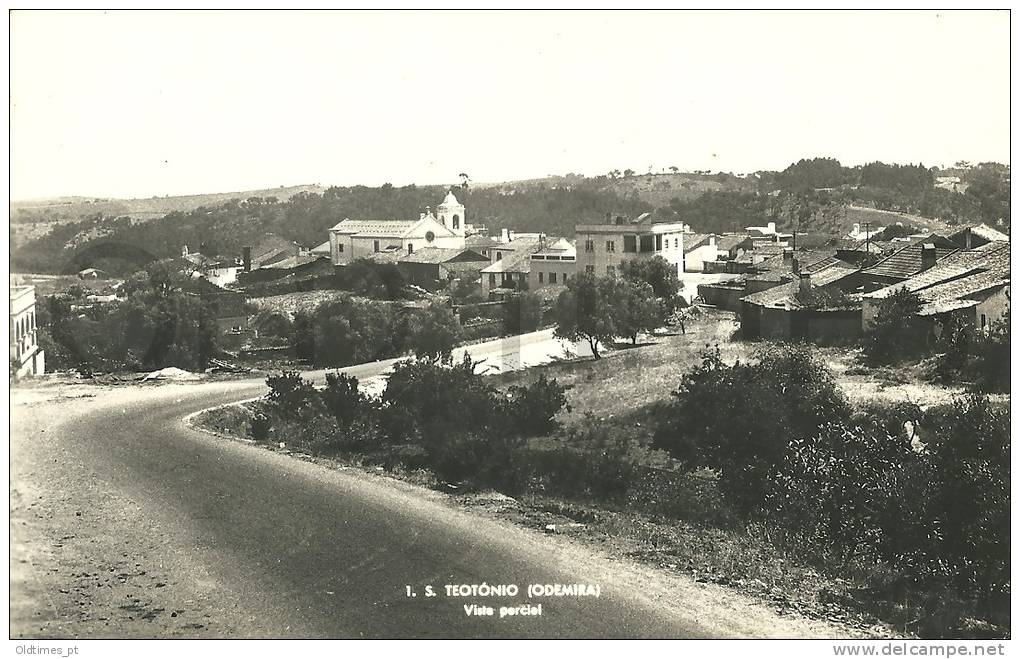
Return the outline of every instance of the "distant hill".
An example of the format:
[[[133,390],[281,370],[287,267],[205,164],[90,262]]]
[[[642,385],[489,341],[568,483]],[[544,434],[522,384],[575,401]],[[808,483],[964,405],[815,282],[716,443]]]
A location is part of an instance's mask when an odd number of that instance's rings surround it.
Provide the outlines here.
[[[10,202],[10,219],[13,246],[18,246],[47,234],[55,224],[80,222],[87,218],[99,215],[106,217],[127,217],[142,221],[162,218],[172,212],[187,212],[203,206],[209,207],[221,204],[233,199],[243,200],[254,197],[268,198],[274,197],[281,202],[301,192],[321,194],[325,188],[319,185],[299,185],[245,191],[127,199],[118,199],[74,196]]]

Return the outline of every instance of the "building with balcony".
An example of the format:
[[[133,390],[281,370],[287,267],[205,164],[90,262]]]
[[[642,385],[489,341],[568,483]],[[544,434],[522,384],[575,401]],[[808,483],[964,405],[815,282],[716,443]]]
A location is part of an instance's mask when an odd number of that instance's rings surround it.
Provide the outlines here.
[[[660,256],[676,267],[678,277],[682,275],[684,268],[684,223],[653,223],[648,212],[634,219],[629,220],[621,216],[607,216],[606,223],[577,225],[575,229],[576,245],[576,266],[578,274],[589,273],[601,276],[615,276],[624,261]]]

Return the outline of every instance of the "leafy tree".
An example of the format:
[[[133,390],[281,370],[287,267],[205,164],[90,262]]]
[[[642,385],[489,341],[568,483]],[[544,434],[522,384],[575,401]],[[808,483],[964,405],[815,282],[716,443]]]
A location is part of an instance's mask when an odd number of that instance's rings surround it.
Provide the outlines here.
[[[670,301],[675,300],[683,288],[683,284],[678,278],[676,266],[670,263],[660,256],[655,256],[649,259],[635,259],[621,263],[621,274],[625,279],[644,282],[650,285],[655,297]]]
[[[916,293],[901,288],[879,302],[877,315],[864,338],[865,355],[871,364],[893,364],[909,359],[920,357],[926,349],[926,334],[924,326],[917,314],[921,309],[922,301]]]
[[[611,291],[612,307],[611,311],[615,334],[628,338],[636,345],[638,333],[649,332],[662,325],[664,321],[662,305],[656,299],[651,286],[644,281],[622,280],[611,280],[612,286],[607,281],[607,286]]]
[[[442,303],[434,302],[424,309],[409,316],[406,331],[406,345],[417,357],[440,361],[449,359],[453,349],[461,339],[463,331],[459,321],[450,307]]]
[[[558,337],[573,341],[583,340],[587,342],[595,360],[600,359],[599,345],[612,340],[618,334],[613,315],[613,296],[615,285],[611,279],[597,277],[588,272],[574,277],[568,281],[566,290],[562,291],[556,301],[555,316],[558,324],[554,335]]]

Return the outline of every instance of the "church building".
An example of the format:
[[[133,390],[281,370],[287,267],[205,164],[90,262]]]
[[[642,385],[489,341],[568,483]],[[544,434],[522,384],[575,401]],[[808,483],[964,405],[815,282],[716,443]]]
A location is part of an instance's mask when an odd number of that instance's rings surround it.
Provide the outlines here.
[[[465,249],[465,237],[473,231],[465,220],[465,209],[451,190],[433,213],[429,208],[415,220],[359,220],[345,219],[329,229],[329,241],[331,258],[333,265],[346,265],[358,259],[381,253],[388,254],[398,253],[402,256],[410,255],[417,249],[429,247]]]

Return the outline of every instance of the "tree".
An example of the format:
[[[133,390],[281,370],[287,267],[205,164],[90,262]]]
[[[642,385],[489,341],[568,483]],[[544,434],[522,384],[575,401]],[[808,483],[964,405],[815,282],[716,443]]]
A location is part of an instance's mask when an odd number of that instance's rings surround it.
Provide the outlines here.
[[[672,172],[673,174],[677,174],[679,170],[680,169],[676,166],[670,166],[669,168]]]
[[[636,172],[632,169],[628,169],[630,168],[624,170],[623,175],[625,178],[633,176]]]
[[[629,338],[636,345],[638,333],[649,332],[662,325],[663,321],[662,305],[656,299],[651,286],[643,281],[621,279],[611,280],[613,284],[606,283],[611,295],[614,330],[618,336]]]
[[[635,259],[621,263],[621,273],[624,278],[629,280],[647,283],[651,286],[654,296],[669,302],[674,301],[683,287],[683,283],[678,278],[676,265],[671,264],[662,257],[657,255],[649,259]]]
[[[439,302],[433,302],[423,310],[413,314],[408,318],[405,339],[406,346],[412,350],[416,356],[434,361],[445,361],[450,358],[452,350],[461,339],[463,331],[459,321],[449,306]]]
[[[599,345],[613,339],[618,334],[613,320],[612,305],[613,284],[611,279],[597,277],[589,272],[569,279],[566,290],[560,293],[555,306],[555,316],[558,325],[554,335],[572,341],[585,340],[589,345],[595,360],[600,359]]]
[[[874,364],[893,364],[905,360],[919,357],[924,353],[926,345],[926,332],[923,324],[917,315],[923,303],[917,293],[900,288],[891,295],[881,300],[878,305],[878,312],[864,339],[864,346],[867,359]]]

